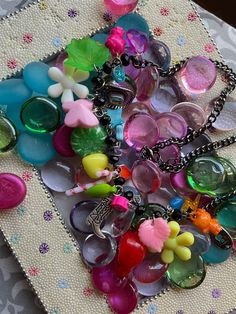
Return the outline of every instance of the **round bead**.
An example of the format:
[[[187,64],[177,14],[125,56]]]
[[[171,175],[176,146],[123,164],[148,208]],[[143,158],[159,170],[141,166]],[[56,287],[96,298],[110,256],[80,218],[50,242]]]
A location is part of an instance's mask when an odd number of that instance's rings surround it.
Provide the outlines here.
[[[128,200],[132,200],[134,196],[134,193],[131,191],[126,191],[124,194],[124,195]]]
[[[144,55],[144,59],[154,62],[156,64],[164,70],[167,70],[169,67],[171,59],[171,55],[170,50],[166,44],[161,41],[155,39],[151,39],[149,42],[148,48],[145,54]]]
[[[96,98],[94,100],[94,105],[98,107],[101,107],[105,105],[106,101],[104,98],[100,97]]]
[[[117,185],[124,185],[125,183],[125,179],[121,177],[118,177],[120,178],[116,178],[114,181],[114,184]]]
[[[138,2],[138,0],[104,0],[104,4],[108,12],[110,12],[115,15],[120,16],[124,15],[133,11],[135,8]]]
[[[115,164],[119,162],[119,158],[120,157],[111,155],[110,157],[109,155],[109,161],[111,164]]]
[[[17,136],[15,128],[13,124],[6,118],[0,115],[0,153],[3,153],[8,151],[12,149],[16,144],[17,140]]]
[[[14,174],[10,173],[0,173],[0,211],[5,210],[11,209],[18,206],[22,203],[25,198],[26,194],[26,186],[24,182],[21,178]]]
[[[148,147],[152,147],[158,141],[159,137],[159,129],[155,121],[150,115],[142,113],[138,113],[133,115],[126,121],[124,128],[124,137],[127,144],[131,147],[132,147],[138,151],[140,151],[146,144]]]
[[[103,70],[106,74],[110,74],[112,71],[112,67],[110,62],[106,62],[103,66]]]
[[[71,157],[75,156],[75,152],[73,151],[70,143],[71,135],[73,131],[73,128],[70,128],[63,124],[57,129],[53,136],[53,145],[59,155],[66,157]]]
[[[140,31],[144,33],[148,36],[149,36],[149,27],[146,21],[141,15],[134,13],[129,13],[131,14],[127,14],[119,18],[115,25],[115,26],[119,26],[123,28],[125,31],[126,32],[131,29],[136,29],[134,30]]]
[[[130,64],[130,60],[129,55],[124,53],[125,54],[122,54],[120,58],[123,66],[128,66]]]
[[[159,77],[160,79],[159,73],[156,67],[147,67],[142,69],[139,75],[136,80],[137,92],[136,96],[137,100],[142,101],[148,100],[151,96],[152,97],[156,89],[158,88],[159,84]]]
[[[34,133],[46,133],[54,131],[57,127],[59,123],[60,119],[60,113],[58,109],[56,104],[51,100],[47,98],[41,97],[34,97],[27,101],[23,106],[21,112],[21,119],[24,126],[30,131]]]
[[[108,125],[111,121],[111,120],[110,116],[106,115],[105,115],[100,119],[100,123],[103,127],[104,126]]]

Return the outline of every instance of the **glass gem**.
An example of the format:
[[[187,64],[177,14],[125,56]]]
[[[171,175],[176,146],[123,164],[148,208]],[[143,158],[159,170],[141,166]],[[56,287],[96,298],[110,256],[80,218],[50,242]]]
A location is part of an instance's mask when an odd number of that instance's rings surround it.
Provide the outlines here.
[[[0,153],[2,153],[6,152],[10,150],[16,145],[17,139],[17,135],[16,130],[13,124],[6,118],[0,115]]]
[[[112,72],[112,76],[115,81],[119,83],[124,82],[125,80],[125,72],[123,66],[119,65],[115,67]]]
[[[135,8],[138,2],[138,0],[104,0],[104,4],[108,12],[110,12],[115,15],[120,16],[124,15],[133,11]]]
[[[50,134],[37,134],[21,133],[19,136],[17,146],[17,151],[22,159],[27,162],[34,165],[42,165],[49,161],[50,160],[56,155],[56,151],[54,149],[52,142],[52,135]]]
[[[26,85],[23,79],[8,79],[10,80],[1,81],[0,84],[0,96],[1,104],[8,105],[16,105],[18,106],[22,104],[31,97],[32,93],[32,89],[31,91]]]
[[[184,196],[195,195],[196,193],[196,192],[189,184],[187,178],[186,172],[187,171],[183,170],[177,173],[171,173],[170,176],[170,182],[172,187],[179,195]]]
[[[124,137],[127,144],[131,147],[132,147],[138,151],[139,151],[146,145],[151,148],[157,141],[159,137],[159,130],[155,121],[150,115],[142,113],[138,113],[133,115],[126,121],[124,128]]]
[[[210,137],[206,134],[202,134],[193,141],[192,142],[188,144],[183,146],[181,150],[181,152],[185,155],[192,151],[192,150],[197,149],[197,148],[207,144],[212,143],[212,141]],[[207,153],[204,155],[211,156],[215,156],[216,154],[216,152],[214,151]]]
[[[147,195],[147,199],[149,203],[156,203],[166,207],[167,206],[170,199],[176,195],[175,191],[172,188],[170,184],[168,178],[170,176],[165,177],[164,175],[162,178],[162,183],[160,187],[155,193],[149,194]]]
[[[136,80],[137,92],[136,96],[137,100],[142,101],[148,100],[148,99],[152,97],[156,89],[158,88],[159,84],[159,73],[156,67],[147,67],[143,69],[142,69],[139,75]]]
[[[164,70],[167,70],[169,67],[171,59],[171,54],[170,50],[166,44],[161,41],[155,39],[151,39],[149,42],[148,48],[145,54],[144,55],[144,59],[154,62],[156,64]]]
[[[25,198],[27,190],[26,191],[26,186],[23,180],[18,176],[14,174],[10,173],[0,173],[0,211],[7,210],[18,206],[22,203]]]
[[[56,60],[55,66],[61,70],[63,73],[64,71],[64,61],[67,59],[68,55],[64,50],[63,52],[61,52],[58,56]]]
[[[24,126],[30,131],[34,133],[46,133],[54,131],[57,127],[59,123],[60,119],[60,114],[56,104],[51,100],[47,98],[41,97],[34,97],[27,101],[23,106],[21,112],[21,119]]]
[[[175,113],[167,112],[155,116],[155,120],[157,125],[160,130],[159,137],[161,138],[158,140],[163,140],[168,139],[172,137],[175,137],[179,138],[184,137],[187,133],[187,125],[184,119],[179,115]]]
[[[126,34],[127,42],[129,46],[131,51],[135,54],[140,54],[144,53],[147,49],[148,45],[148,38],[146,34],[141,32],[134,29],[130,29]]]
[[[85,222],[90,213],[97,207],[99,203],[98,202],[93,200],[88,200],[90,201],[82,201],[76,204],[73,208],[70,214],[70,222],[72,226],[74,229],[83,233],[93,233],[93,228]]]
[[[159,170],[156,164],[151,161],[147,160],[146,161],[142,160],[138,161],[136,161],[133,167],[132,172],[132,181],[135,186],[140,192],[145,194],[152,193],[153,193],[159,189],[161,185],[161,175]]]
[[[98,127],[86,129],[84,128],[77,128],[73,130],[71,137],[71,145],[76,154],[81,155],[79,156],[84,157],[90,154],[96,153],[103,152],[106,148],[105,140],[107,136],[107,134],[105,130],[99,126]]]
[[[141,15],[134,13],[130,13],[119,18],[115,25],[115,27],[118,26],[122,27],[125,31],[126,32],[131,29],[136,29],[134,30],[140,31],[144,33],[148,36],[149,36],[149,27],[146,21]],[[138,2],[137,0],[135,1]],[[125,1],[127,0],[123,0]]]
[[[229,229],[227,228],[232,229],[236,231],[236,201],[234,200],[229,200],[229,201],[222,203],[217,209],[217,220],[224,228]]]
[[[152,297],[150,296],[155,296],[166,290],[169,286],[169,285],[168,281],[166,277],[162,277],[161,279],[154,282],[148,283],[142,283],[135,279],[133,279],[133,281],[137,288],[138,293],[142,295],[143,296]]]
[[[196,130],[203,126],[207,119],[205,111],[198,105],[193,103],[187,102],[183,102],[177,104],[171,108],[171,112],[177,113],[178,114],[183,117],[189,127],[195,130]]]
[[[122,288],[117,291],[116,293],[110,294],[107,296],[107,300],[109,305],[114,312],[118,314],[128,314],[134,311],[138,303],[138,296],[137,289],[135,285],[132,281],[128,281],[126,285]]]
[[[96,35],[92,36],[92,40],[93,39],[97,41],[100,42],[100,43],[105,45],[106,42],[109,35],[104,33],[97,33],[99,34],[94,34]]]
[[[75,171],[74,166],[72,166],[69,162],[62,160],[57,159],[53,159],[46,164],[41,168],[41,177],[45,185],[52,190],[58,192],[64,192],[72,188],[75,184]]]
[[[26,129],[21,120],[21,109],[23,105],[24,104],[18,104],[16,105],[8,105],[7,108],[6,112],[6,116],[14,125],[17,131],[26,131]]]
[[[196,94],[200,94],[204,93],[210,89],[214,84],[216,80],[217,75],[217,71],[214,63],[204,56],[196,56],[189,59],[185,64],[181,71],[179,72],[178,79],[181,85],[189,93]]]
[[[162,158],[163,162],[168,162],[170,164],[176,164],[176,162],[178,162],[180,158],[180,150],[177,145],[171,145],[164,148],[159,151],[160,157]],[[155,154],[154,155],[155,157]]]
[[[192,254],[191,260],[185,261],[180,260],[176,255],[174,261],[174,262],[170,264],[168,269],[167,272],[167,276],[170,281],[176,286],[183,289],[192,289],[198,286],[202,283],[205,278],[206,274],[206,268],[203,260],[201,256],[199,256]]]
[[[144,205],[144,200],[141,194],[134,186],[126,185],[123,187],[123,191],[125,192],[129,191],[133,192],[134,196],[134,198],[138,200],[138,204],[140,205]]]
[[[204,261],[210,264],[216,264],[224,262],[228,259],[231,254],[231,248],[229,249],[223,249],[216,245],[212,239],[211,244],[207,252],[202,255]]]
[[[82,256],[86,264],[93,267],[99,267],[104,266],[110,263],[114,258],[116,253],[117,245],[115,240],[109,235],[104,233],[105,237],[105,239],[101,238],[98,237],[94,234],[89,235],[85,240],[82,246]]]
[[[53,143],[54,147],[58,154],[65,157],[71,157],[75,156],[75,152],[72,149],[70,141],[72,132],[73,132],[73,128],[70,128],[63,124],[57,129],[53,136]]]
[[[122,116],[125,121],[129,119],[128,118],[134,114],[139,113],[143,113],[150,114],[150,111],[148,107],[145,103],[138,102],[134,102],[128,106],[125,107],[122,112]]]

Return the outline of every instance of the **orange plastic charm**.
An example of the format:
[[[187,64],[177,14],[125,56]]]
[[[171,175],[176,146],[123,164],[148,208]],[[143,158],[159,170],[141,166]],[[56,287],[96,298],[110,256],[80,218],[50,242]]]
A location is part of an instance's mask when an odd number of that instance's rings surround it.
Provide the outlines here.
[[[130,179],[131,175],[131,172],[127,166],[123,165],[120,166],[121,170],[120,176],[127,180]]]
[[[181,208],[181,212],[184,213],[186,213],[190,208],[192,211],[196,211],[198,207],[201,197],[201,194],[198,194],[194,200],[191,200],[191,199],[187,197],[184,202]]]
[[[211,215],[204,209],[196,209],[198,210],[194,211],[190,214],[190,218],[195,226],[199,229],[204,233],[206,233],[210,232],[214,235],[218,235],[222,229],[222,226],[218,223],[217,219],[211,217]]]

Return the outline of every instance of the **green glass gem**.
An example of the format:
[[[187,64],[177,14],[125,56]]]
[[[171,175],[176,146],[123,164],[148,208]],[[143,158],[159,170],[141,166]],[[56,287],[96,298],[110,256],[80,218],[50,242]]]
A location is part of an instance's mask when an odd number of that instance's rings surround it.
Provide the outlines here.
[[[105,151],[106,147],[105,140],[107,136],[107,134],[105,130],[99,126],[98,127],[92,128],[75,128],[71,136],[71,145],[76,154],[80,155],[82,158],[88,155],[95,153],[101,153]]]
[[[236,185],[236,169],[234,165],[228,160],[224,158],[221,157],[217,157],[218,161],[221,163],[224,168],[225,172],[225,176],[223,184],[222,183],[216,191],[215,190],[216,195],[221,195],[229,193],[230,191],[235,189]]]
[[[185,261],[180,260],[176,255],[174,261],[170,264],[168,269],[167,272],[167,276],[170,281],[176,286],[183,289],[192,289],[198,286],[202,283],[205,278],[206,274],[206,269],[205,264],[201,256],[195,255],[192,254],[191,260]]]
[[[21,119],[24,126],[30,131],[34,133],[47,133],[51,132],[55,130],[59,124],[60,120],[60,113],[58,108],[56,104],[51,99],[43,97],[34,97],[24,103],[21,112]]]
[[[6,152],[10,150],[16,145],[17,139],[17,135],[15,127],[10,120],[2,116],[0,116],[0,153],[2,153]]]

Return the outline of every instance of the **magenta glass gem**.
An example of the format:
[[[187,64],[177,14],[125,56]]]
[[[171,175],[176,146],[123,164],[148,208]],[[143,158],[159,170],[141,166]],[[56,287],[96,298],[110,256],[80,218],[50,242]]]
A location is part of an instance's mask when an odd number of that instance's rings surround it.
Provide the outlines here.
[[[137,100],[142,101],[144,101],[152,97],[156,89],[158,88],[159,84],[159,77],[160,79],[159,73],[156,67],[147,67],[143,69],[142,69],[139,75],[136,80],[137,92],[136,96]]]
[[[175,113],[168,112],[166,113],[162,113],[158,115],[155,116],[156,123],[160,131],[159,136],[159,140],[164,140],[173,137],[181,138],[187,134],[187,125],[183,117]]]
[[[70,142],[71,134],[73,132],[73,128],[70,128],[65,125],[61,125],[56,131],[53,136],[53,143],[54,147],[58,154],[65,157],[71,157],[75,156],[75,152],[72,150]]]
[[[160,157],[162,158],[163,162],[168,162],[168,163],[173,165],[180,160],[180,151],[177,145],[171,145],[164,148],[159,151]]]
[[[135,285],[132,281],[128,281],[126,285],[115,293],[108,295],[107,300],[109,305],[114,312],[118,314],[128,314],[132,312],[136,307],[138,302],[138,296],[137,289]]]
[[[159,129],[156,122],[150,115],[143,113],[138,113],[131,116],[130,117],[126,122],[124,128],[124,137],[127,144],[131,147],[132,147],[138,151],[140,151],[145,145],[149,147],[152,147],[158,141],[159,137]]]
[[[191,94],[200,94],[204,93],[210,89],[214,84],[216,80],[217,75],[217,71],[214,63],[204,56],[196,56],[189,59],[185,64],[181,71],[179,72],[178,77],[179,83],[183,86],[185,90]]]
[[[168,267],[168,265],[167,264],[163,264],[160,257],[160,254],[156,254],[148,253],[143,261],[139,266],[134,269],[133,274],[134,278],[138,281],[142,283],[151,283],[161,279],[162,277],[165,273]]]
[[[187,180],[186,171],[185,169],[178,173],[174,173],[170,174],[170,182],[172,187],[179,195],[186,196],[192,196],[197,195],[196,191],[192,189]]]
[[[128,106],[124,107],[124,108],[122,112],[122,116],[125,121],[129,119],[128,118],[134,114],[139,113],[143,113],[150,114],[150,110],[146,104],[141,102],[136,102],[134,103],[133,103]]]
[[[115,15],[120,16],[127,14],[133,11],[138,3],[138,0],[104,0],[104,4],[106,8],[106,10]]]
[[[18,176],[14,174],[10,173],[0,173],[0,211],[5,210],[11,209],[18,206],[22,203],[25,198],[27,190],[26,187],[25,182]]]
[[[133,183],[137,189],[141,192],[145,194],[153,193],[159,189],[161,185],[161,175],[159,170],[156,164],[151,161],[147,160],[139,160],[134,163],[132,170],[132,179]]]
[[[126,34],[127,41],[131,51],[136,54],[140,54],[144,53],[147,49],[148,45],[148,38],[146,34],[142,32],[132,29],[130,29]]]

